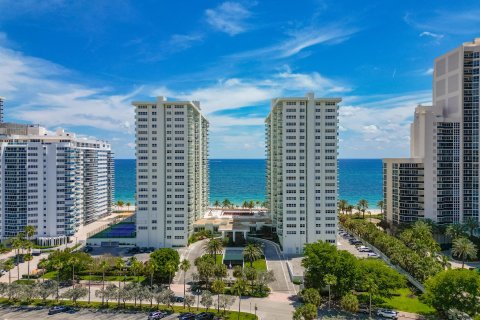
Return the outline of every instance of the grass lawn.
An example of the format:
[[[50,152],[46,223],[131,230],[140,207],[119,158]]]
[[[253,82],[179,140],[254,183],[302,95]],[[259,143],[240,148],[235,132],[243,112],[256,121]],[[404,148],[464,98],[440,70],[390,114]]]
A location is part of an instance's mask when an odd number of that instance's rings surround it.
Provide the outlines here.
[[[223,254],[217,254],[216,257],[216,264],[222,264],[223,258]]]
[[[253,267],[258,271],[267,271],[267,268],[266,261],[263,257],[262,259],[259,259],[253,262]],[[245,262],[247,263],[245,264],[249,266],[250,264],[249,262]]]
[[[409,312],[426,315],[435,313],[435,310],[431,307],[423,303],[419,300],[418,296],[410,296],[414,293],[408,288],[403,288],[395,291],[395,295],[388,299],[384,299],[384,307],[390,308],[401,311]]]
[[[88,275],[81,275],[79,280],[88,280],[91,278],[92,281],[102,281],[102,276],[100,275],[92,275],[91,277]],[[105,276],[105,281],[122,281],[124,280],[124,276]],[[48,272],[42,277],[45,279],[52,279],[56,280],[57,275],[57,271],[50,271],[52,272]],[[127,276],[125,280],[131,282],[135,282],[137,281],[137,277],[131,276]],[[146,277],[142,276],[139,276],[138,278],[140,282],[144,281]]]

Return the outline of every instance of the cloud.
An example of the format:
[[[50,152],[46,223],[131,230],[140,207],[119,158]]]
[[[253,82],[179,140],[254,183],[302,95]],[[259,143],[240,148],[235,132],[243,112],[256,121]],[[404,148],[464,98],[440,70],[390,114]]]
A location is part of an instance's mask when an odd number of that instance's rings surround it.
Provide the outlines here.
[[[244,59],[248,59],[258,57],[276,58],[277,59],[290,57],[298,54],[304,50],[323,43],[328,44],[338,44],[348,39],[352,35],[358,31],[358,29],[349,27],[344,25],[333,25],[325,27],[311,26],[304,28],[289,31],[287,39],[277,44],[258,49],[237,53],[230,56],[231,58]]]
[[[133,114],[133,109],[130,105],[130,99],[137,94],[138,90],[123,94],[114,94],[105,88],[97,88],[84,85],[71,79],[78,77],[71,71],[58,65],[45,60],[24,55],[20,52],[0,47],[0,82],[1,94],[7,97],[7,104],[6,115],[12,115],[14,119],[37,123],[50,127],[59,126],[82,126],[100,128],[106,130],[119,132],[128,130],[132,132]]]
[[[435,37],[432,35],[439,36],[443,36],[444,34],[451,35],[476,35],[480,27],[480,9],[476,8],[469,8],[464,10],[434,11],[429,11],[425,14],[417,14],[417,15],[410,13],[405,14],[404,21],[409,25],[420,30],[431,30],[420,33],[420,35]]]
[[[410,124],[413,118],[415,107],[420,103],[429,103],[431,100],[431,91],[420,91],[409,93],[394,95],[387,95],[356,97],[347,97],[344,104],[339,108],[339,121],[341,126],[340,135],[342,139],[340,150],[340,157],[351,157],[357,155],[363,150],[362,154],[367,155],[367,157],[383,157],[385,153],[393,156],[404,156],[408,154],[409,144]]]
[[[215,29],[222,32],[226,33],[232,36],[245,32],[248,28],[247,24],[244,21],[252,15],[249,10],[239,3],[227,1],[223,3],[214,9],[208,9],[205,11],[206,19],[207,23],[211,25]]]
[[[430,37],[438,40],[443,38],[444,36],[443,34],[439,34],[426,31],[423,32],[418,35],[421,37]]]
[[[204,38],[202,34],[175,34],[170,37],[169,45],[173,48],[171,49],[176,48],[176,51],[179,51],[187,49],[194,45],[196,43],[203,41],[203,37]]]
[[[197,100],[201,101],[202,108],[207,115],[217,111],[223,110],[232,109],[261,104],[268,104],[272,98],[289,94],[298,94],[303,96],[307,91],[314,91],[319,95],[327,95],[350,91],[345,85],[321,75],[317,72],[307,73],[295,73],[288,66],[284,66],[281,71],[262,79],[250,79],[232,78],[221,80],[212,85],[193,89],[189,91],[177,91],[164,87],[153,90],[152,95],[164,95],[178,98],[184,100]]]
[[[433,75],[434,71],[434,70],[433,68],[429,68],[422,74],[427,75]]]

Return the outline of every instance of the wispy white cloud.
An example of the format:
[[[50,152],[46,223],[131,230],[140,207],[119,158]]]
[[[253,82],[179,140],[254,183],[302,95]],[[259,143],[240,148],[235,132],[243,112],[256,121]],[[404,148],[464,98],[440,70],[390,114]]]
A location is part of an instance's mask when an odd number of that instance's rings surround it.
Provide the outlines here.
[[[201,101],[203,110],[208,114],[221,110],[234,109],[246,106],[251,106],[261,104],[267,104],[271,99],[275,97],[293,93],[302,95],[307,91],[314,91],[320,95],[330,95],[349,91],[349,88],[341,83],[325,77],[317,72],[309,73],[295,73],[288,66],[284,66],[281,71],[262,79],[251,79],[231,78],[219,81],[212,85],[193,89],[190,91],[177,91],[164,87],[158,88],[153,90],[152,95],[160,95],[171,96],[187,100],[197,100]]]
[[[172,35],[170,39],[169,44],[172,48],[176,48],[177,51],[179,51],[190,48],[194,44],[202,41],[204,37],[203,34],[197,33],[193,34],[176,34]]]
[[[248,29],[248,26],[245,21],[245,20],[251,16],[251,12],[244,6],[241,3],[228,1],[223,3],[217,7],[213,9],[208,9],[205,11],[206,19],[207,23],[217,30],[229,34],[231,37],[244,32]]]
[[[357,155],[363,151],[364,156],[369,157],[383,157],[386,153],[393,157],[398,156],[407,156],[409,148],[409,129],[413,116],[415,107],[421,103],[428,104],[431,100],[431,91],[419,91],[402,94],[359,97],[350,97],[345,99],[345,104],[340,107],[340,123],[342,127],[340,134],[342,139],[340,151],[340,157],[351,157]]]
[[[437,40],[441,39],[445,36],[442,34],[435,33],[431,32],[425,31],[419,34],[420,37],[429,37],[433,38]]]
[[[427,68],[429,69],[425,70],[423,74],[426,75],[433,75],[434,71],[434,69],[432,68]]]
[[[338,44],[348,39],[352,35],[358,31],[358,29],[349,27],[344,25],[334,25],[326,27],[310,26],[306,28],[291,30],[288,34],[288,38],[280,43],[271,46],[238,53],[231,55],[230,57],[239,59],[246,58],[264,57],[280,59],[290,57],[298,54],[304,50],[320,44]]]
[[[416,14],[408,13],[404,15],[404,21],[411,26],[420,30],[430,30],[423,32],[425,36],[433,36],[431,35],[441,36],[445,34],[458,35],[472,35],[477,34],[480,29],[480,9],[476,8],[467,8],[469,9],[442,11],[429,11],[423,14]]]

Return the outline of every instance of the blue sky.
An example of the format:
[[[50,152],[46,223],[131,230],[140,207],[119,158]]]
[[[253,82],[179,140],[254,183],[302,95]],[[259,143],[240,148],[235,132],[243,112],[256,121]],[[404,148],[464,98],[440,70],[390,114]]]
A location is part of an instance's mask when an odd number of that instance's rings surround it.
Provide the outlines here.
[[[268,113],[270,99],[279,96],[303,95],[308,91],[314,91],[317,96],[343,97],[340,115],[340,158],[372,158],[408,156],[409,124],[416,104],[431,102],[431,77],[433,58],[480,35],[480,2],[476,1],[409,0],[387,1],[272,0],[268,1],[124,1],[0,0],[0,95],[7,98],[6,120],[41,123],[52,130],[59,127],[81,134],[110,140],[118,158],[134,158],[134,124],[132,100],[151,99],[160,94],[170,98],[199,100],[211,124],[210,141],[211,158],[264,158],[264,118]]]

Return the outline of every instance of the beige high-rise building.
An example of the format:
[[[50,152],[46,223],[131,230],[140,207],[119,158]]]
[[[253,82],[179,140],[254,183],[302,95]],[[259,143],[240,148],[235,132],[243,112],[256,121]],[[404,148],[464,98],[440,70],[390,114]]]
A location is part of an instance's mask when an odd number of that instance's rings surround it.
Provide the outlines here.
[[[202,217],[208,206],[209,187],[208,176],[208,120],[201,114],[200,103],[196,101],[168,101],[163,97],[159,97],[153,102],[133,102],[136,114],[136,134],[137,182],[136,195],[137,213],[136,217],[137,231],[137,245],[143,247],[180,247],[188,245],[188,239],[194,230],[193,225],[194,221]]]
[[[480,191],[479,180],[480,151],[479,146],[479,91],[480,57],[480,37],[472,42],[468,42],[449,52],[435,59],[433,81],[433,107],[418,107],[415,112],[415,118],[411,133],[411,160],[401,159],[396,163],[416,163],[419,167],[412,178],[407,175],[413,174],[413,168],[399,172],[400,180],[419,179],[422,175],[423,187],[405,187],[404,193],[418,192],[418,199],[406,196],[395,198],[395,180],[393,166],[396,160],[384,160],[384,199],[387,219],[395,223],[415,221],[420,218],[430,219],[440,224],[462,223],[469,219],[479,220],[479,195]],[[418,163],[419,158],[423,164]]]
[[[298,254],[302,252],[305,244],[323,240],[332,243],[336,243],[338,180],[337,164],[338,132],[338,104],[342,102],[340,98],[315,98],[314,93],[309,93],[304,97],[284,97],[273,99],[271,103],[271,111],[266,120],[267,187],[266,194],[273,221],[273,227],[278,236],[284,252],[288,254]]]

